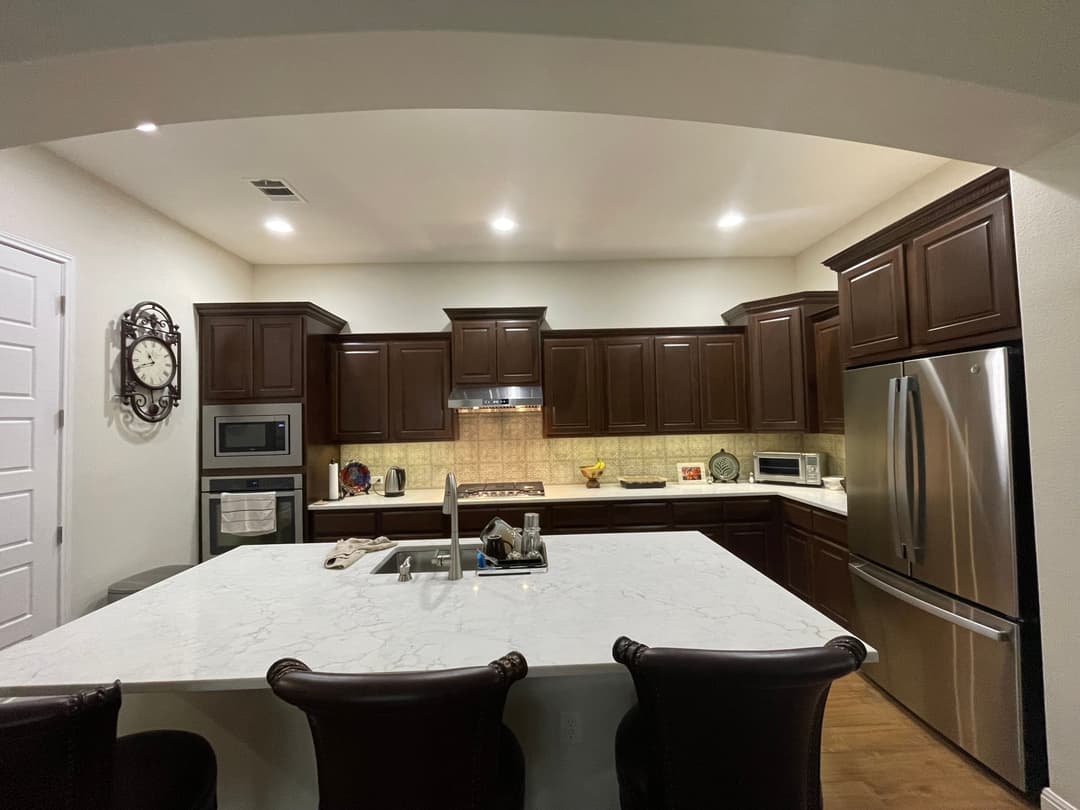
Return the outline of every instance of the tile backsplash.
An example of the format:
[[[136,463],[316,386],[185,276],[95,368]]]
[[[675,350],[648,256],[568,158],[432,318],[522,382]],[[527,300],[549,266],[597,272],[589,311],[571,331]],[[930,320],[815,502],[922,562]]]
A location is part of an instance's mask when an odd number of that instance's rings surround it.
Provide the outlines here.
[[[707,434],[580,438],[544,438],[542,434],[542,414],[530,412],[482,413],[460,413],[459,439],[452,442],[433,442],[342,445],[340,453],[341,462],[360,461],[368,465],[373,474],[382,474],[391,464],[406,468],[408,488],[440,487],[447,471],[453,470],[459,482],[482,482],[539,480],[549,484],[585,483],[578,468],[602,458],[607,466],[602,481],[612,483],[625,474],[661,475],[673,481],[677,463],[689,461],[706,463],[712,454],[724,448],[738,457],[741,467],[740,480],[744,480],[752,468],[752,452],[759,450],[822,452],[828,455],[827,474],[844,474],[844,437],[824,434],[770,433]]]

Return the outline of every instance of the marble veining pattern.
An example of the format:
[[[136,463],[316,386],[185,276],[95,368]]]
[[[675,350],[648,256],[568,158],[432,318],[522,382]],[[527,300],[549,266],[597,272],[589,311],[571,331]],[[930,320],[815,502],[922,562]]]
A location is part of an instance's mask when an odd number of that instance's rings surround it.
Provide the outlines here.
[[[390,551],[371,554],[344,571],[326,571],[320,564],[329,544],[242,547],[42,635],[0,651],[0,695],[56,693],[120,679],[127,691],[262,689],[267,667],[280,656],[300,657],[315,669],[355,672],[397,672],[483,664],[514,648],[522,651],[530,663],[530,678],[615,670],[610,646],[623,633],[650,645],[737,649],[776,649],[818,645],[846,631],[745,563],[696,532],[666,532],[548,537],[551,572],[537,576],[479,578],[472,574],[453,584],[442,574],[415,574],[412,583],[398,583],[395,576],[369,573]],[[401,548],[431,543],[414,540]]]

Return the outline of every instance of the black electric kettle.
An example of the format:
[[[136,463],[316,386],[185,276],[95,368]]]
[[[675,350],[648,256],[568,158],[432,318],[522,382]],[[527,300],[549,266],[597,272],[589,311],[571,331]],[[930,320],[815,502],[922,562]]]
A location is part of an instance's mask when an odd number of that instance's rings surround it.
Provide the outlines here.
[[[406,472],[402,467],[392,466],[387,470],[384,480],[384,495],[387,497],[394,497],[403,496],[405,492],[406,480]]]

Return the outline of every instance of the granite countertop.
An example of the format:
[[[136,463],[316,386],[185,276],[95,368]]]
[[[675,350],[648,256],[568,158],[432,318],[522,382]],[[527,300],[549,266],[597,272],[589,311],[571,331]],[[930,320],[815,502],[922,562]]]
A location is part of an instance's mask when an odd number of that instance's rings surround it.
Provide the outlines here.
[[[847,512],[847,497],[844,491],[830,491],[823,488],[776,484],[671,484],[661,489],[626,489],[615,483],[606,483],[595,489],[589,489],[582,485],[545,485],[545,496],[528,496],[465,498],[459,499],[459,506],[510,503],[547,503],[565,501],[600,500],[705,498],[761,496],[778,496],[845,516]],[[423,506],[438,506],[442,504],[443,489],[406,489],[405,495],[389,498],[374,494],[354,496],[335,502],[317,501],[307,507],[311,510],[361,509],[382,509]]]
[[[345,672],[399,672],[481,665],[517,648],[527,657],[531,678],[618,671],[610,651],[615,638],[624,634],[649,645],[741,650],[762,650],[817,646],[848,631],[696,531],[558,536],[547,538],[550,572],[537,575],[481,578],[469,572],[462,581],[449,582],[444,574],[414,574],[414,582],[398,583],[396,575],[373,575],[372,569],[395,550],[372,553],[344,571],[327,571],[320,564],[330,544],[243,546],[49,632],[0,651],[0,696],[63,693],[120,679],[126,692],[263,689],[267,667],[280,657],[299,657],[314,669]],[[398,544],[401,550],[445,541],[414,541]]]

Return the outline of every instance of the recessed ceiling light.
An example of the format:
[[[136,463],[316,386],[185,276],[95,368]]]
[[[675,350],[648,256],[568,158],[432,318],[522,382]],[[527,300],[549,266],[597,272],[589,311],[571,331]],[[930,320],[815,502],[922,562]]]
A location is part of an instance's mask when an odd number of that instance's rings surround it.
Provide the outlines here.
[[[281,218],[269,218],[264,223],[264,227],[270,232],[278,234],[289,234],[294,231],[294,227],[287,221]]]
[[[739,212],[733,211],[723,215],[718,219],[716,224],[718,228],[723,229],[733,228],[742,224],[745,220],[745,216]]]
[[[518,227],[518,223],[513,219],[506,215],[500,215],[491,221],[490,225],[492,229],[498,232],[505,233],[512,232]]]
[[[137,131],[144,133],[152,133],[157,131],[158,127],[155,123],[147,121],[140,123],[135,127]]]

